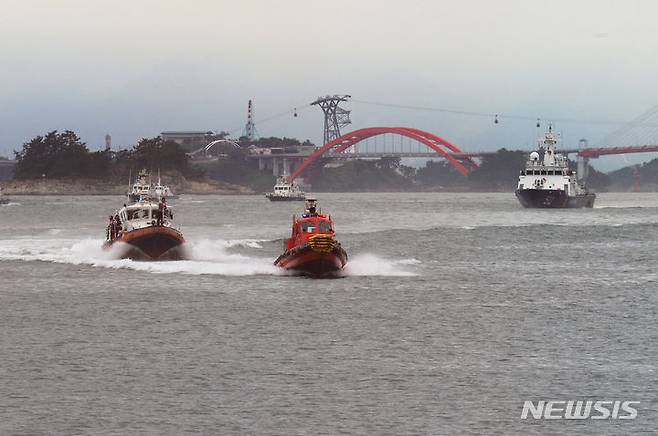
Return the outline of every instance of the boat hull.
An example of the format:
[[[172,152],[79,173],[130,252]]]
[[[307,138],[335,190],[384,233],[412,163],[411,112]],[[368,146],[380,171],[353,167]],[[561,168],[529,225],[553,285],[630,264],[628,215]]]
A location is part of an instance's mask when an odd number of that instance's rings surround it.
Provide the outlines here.
[[[525,189],[521,190],[517,189],[515,192],[516,196],[523,207],[528,208],[593,208],[596,195],[590,192],[574,196],[569,196],[564,190],[534,189]]]
[[[109,249],[115,244],[121,242],[125,244],[129,248],[121,254],[121,258],[152,261],[157,260],[182,260],[186,258],[183,245],[185,241],[182,234],[178,231],[169,227],[159,226],[151,226],[122,233],[120,237],[105,243],[104,248]]]
[[[278,267],[312,277],[318,278],[335,276],[340,271],[344,268],[347,262],[347,255],[343,248],[338,246],[328,252],[320,252],[313,249],[307,243],[306,245],[289,250],[282,254],[274,263]]]

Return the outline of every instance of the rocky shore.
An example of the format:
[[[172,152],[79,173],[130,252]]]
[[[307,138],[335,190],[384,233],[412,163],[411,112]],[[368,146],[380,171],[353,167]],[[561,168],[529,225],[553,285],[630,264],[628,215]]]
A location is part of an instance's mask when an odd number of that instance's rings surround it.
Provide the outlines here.
[[[5,195],[125,195],[128,189],[127,183],[122,184],[113,182],[90,179],[41,179],[37,180],[13,180],[0,182],[0,187]],[[252,190],[246,187],[211,180],[191,181],[181,178],[174,182],[163,180],[172,190],[176,194],[221,194],[225,195],[254,194]]]

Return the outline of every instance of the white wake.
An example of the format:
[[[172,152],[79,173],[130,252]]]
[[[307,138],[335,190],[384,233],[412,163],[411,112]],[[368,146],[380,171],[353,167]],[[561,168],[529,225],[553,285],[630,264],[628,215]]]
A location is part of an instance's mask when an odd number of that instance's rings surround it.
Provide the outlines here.
[[[110,250],[102,250],[103,240],[95,239],[74,240],[68,239],[12,239],[0,241],[0,260],[31,261],[39,261],[117,269],[129,269],[146,272],[168,274],[173,273],[199,275],[205,274],[231,276],[270,275],[288,275],[286,272],[274,266],[272,257],[247,255],[229,251],[237,247],[252,250],[261,250],[264,240],[245,239],[239,240],[199,240],[186,243],[189,260],[176,261],[149,262],[120,259],[121,253],[126,247],[116,243]],[[410,272],[408,268],[421,262],[415,259],[388,260],[372,254],[362,254],[351,257],[342,276],[415,276],[414,272]]]
[[[345,275],[350,276],[415,276],[417,274],[408,270],[407,266],[412,265],[419,264],[420,260],[412,259],[390,260],[384,259],[373,254],[361,254],[350,258],[345,270]]]

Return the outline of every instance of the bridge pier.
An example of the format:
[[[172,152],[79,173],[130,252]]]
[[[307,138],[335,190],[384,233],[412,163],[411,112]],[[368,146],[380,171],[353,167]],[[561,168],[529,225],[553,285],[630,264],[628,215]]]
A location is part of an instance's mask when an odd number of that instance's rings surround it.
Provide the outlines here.
[[[577,160],[577,176],[578,180],[586,181],[588,177],[589,169],[589,158],[578,155]]]
[[[266,163],[264,159],[262,158],[258,158],[258,164],[259,170],[263,171],[266,167]]]
[[[283,158],[283,175],[289,176],[291,173],[291,162],[289,159],[285,158]]]
[[[276,177],[280,176],[279,159],[273,157],[272,162],[273,175]]]

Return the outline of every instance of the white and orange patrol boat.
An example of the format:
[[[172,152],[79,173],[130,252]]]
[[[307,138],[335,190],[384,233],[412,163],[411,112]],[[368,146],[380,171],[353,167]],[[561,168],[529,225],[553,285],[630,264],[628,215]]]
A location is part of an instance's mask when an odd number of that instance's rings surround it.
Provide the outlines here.
[[[347,263],[348,257],[346,252],[335,238],[334,228],[331,216],[323,214],[317,208],[317,200],[310,198],[306,200],[306,210],[300,218],[293,216],[292,229],[292,235],[286,242],[286,251],[276,259],[274,264],[279,267],[313,277],[329,277],[341,271]]]
[[[130,205],[125,205],[110,218],[107,228],[106,241],[103,245],[104,249],[109,249],[118,243],[126,244],[120,256],[122,258],[129,258],[135,260],[180,260],[186,258],[183,244],[185,240],[181,232],[173,226],[173,211],[162,198],[158,201],[147,199]]]

